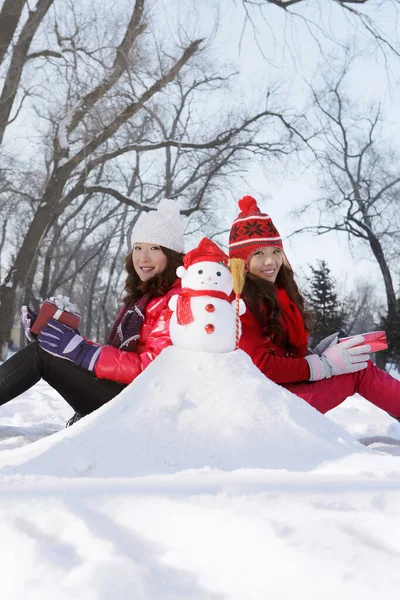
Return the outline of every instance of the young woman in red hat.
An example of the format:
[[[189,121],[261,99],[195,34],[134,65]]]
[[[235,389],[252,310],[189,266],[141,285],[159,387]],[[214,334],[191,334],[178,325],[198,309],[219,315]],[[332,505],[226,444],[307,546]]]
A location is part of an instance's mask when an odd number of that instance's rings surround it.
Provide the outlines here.
[[[176,269],[183,264],[183,226],[177,204],[171,200],[163,200],[156,211],[143,213],[133,228],[131,241],[132,249],[125,261],[127,275],[123,305],[111,330],[106,344],[102,346],[86,340],[77,332],[53,319],[43,327],[35,340],[30,330],[37,315],[28,309],[23,312],[23,325],[30,344],[12,356],[0,366],[0,405],[4,404],[26,391],[42,378],[62,396],[76,412],[68,424],[95,410],[116,396],[146,368],[163,349],[171,344],[169,329],[170,311],[167,305],[172,296],[180,291],[180,281],[176,275]]]
[[[308,332],[305,319],[304,302],[294,278],[292,269],[284,253],[282,240],[269,215],[261,212],[255,199],[246,195],[239,202],[240,213],[233,223],[230,231],[229,252],[232,268],[244,270],[245,277],[242,296],[247,308],[246,313],[241,317],[242,327],[240,346],[251,358],[255,365],[269,378],[302,398],[322,413],[336,407],[351,395],[358,393],[377,406],[396,417],[400,417],[400,382],[375,366],[369,359],[370,346],[365,344],[363,336],[357,336],[346,342],[339,343],[336,334],[322,341],[311,354],[308,349]]]

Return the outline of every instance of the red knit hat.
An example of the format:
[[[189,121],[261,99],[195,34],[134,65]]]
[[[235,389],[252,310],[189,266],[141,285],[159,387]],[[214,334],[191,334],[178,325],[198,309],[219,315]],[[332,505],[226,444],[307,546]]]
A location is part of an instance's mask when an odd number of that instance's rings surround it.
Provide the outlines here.
[[[234,221],[230,230],[229,243],[229,254],[230,258],[241,258],[247,263],[252,253],[264,246],[271,246],[283,248],[282,240],[269,215],[261,212],[255,199],[250,196],[244,196],[237,202],[241,211],[239,215]]]
[[[197,248],[195,248],[187,253],[183,260],[185,269],[194,264],[200,262],[216,262],[226,267],[228,264],[228,256],[211,240],[207,238],[203,238],[200,242]]]

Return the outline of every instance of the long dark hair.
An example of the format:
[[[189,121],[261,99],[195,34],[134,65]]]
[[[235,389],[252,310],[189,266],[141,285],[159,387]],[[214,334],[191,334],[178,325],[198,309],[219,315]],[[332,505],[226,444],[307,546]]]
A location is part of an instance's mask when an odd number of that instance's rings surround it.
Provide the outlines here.
[[[246,274],[245,284],[242,294],[242,298],[261,326],[262,333],[269,336],[274,343],[282,343],[283,333],[281,318],[281,309],[276,296],[275,287],[281,288],[285,289],[290,299],[295,303],[303,318],[306,330],[308,331],[308,315],[305,309],[304,300],[299,290],[294,278],[293,272],[289,264],[285,260],[280,269],[275,283],[264,280],[249,273]]]
[[[167,258],[167,265],[163,272],[156,275],[146,282],[142,282],[134,269],[132,259],[132,253],[131,251],[125,259],[125,267],[128,274],[125,282],[123,302],[128,306],[137,301],[144,293],[149,293],[151,297],[163,296],[173,284],[177,278],[176,271],[178,267],[183,265],[184,253],[179,253],[170,249],[160,246],[163,253]]]

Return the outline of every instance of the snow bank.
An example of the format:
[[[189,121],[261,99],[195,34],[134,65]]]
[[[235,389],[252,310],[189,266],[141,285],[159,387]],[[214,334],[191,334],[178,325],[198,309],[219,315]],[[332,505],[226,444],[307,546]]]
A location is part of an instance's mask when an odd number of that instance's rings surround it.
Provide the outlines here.
[[[0,464],[3,473],[38,474],[43,475],[105,477],[135,476],[174,473],[188,469],[210,468],[228,471],[245,468],[285,469],[299,471],[310,470],[328,460],[342,458],[356,452],[369,452],[339,426],[322,415],[299,398],[270,381],[260,373],[245,353],[239,350],[228,354],[210,354],[169,347],[135,381],[110,403],[70,428],[23,448],[1,453]]]

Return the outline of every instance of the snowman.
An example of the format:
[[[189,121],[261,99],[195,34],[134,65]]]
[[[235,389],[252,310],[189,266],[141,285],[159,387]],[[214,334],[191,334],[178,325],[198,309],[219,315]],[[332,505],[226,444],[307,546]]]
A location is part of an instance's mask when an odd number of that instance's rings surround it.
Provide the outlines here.
[[[173,296],[169,302],[169,308],[173,313],[170,323],[170,334],[173,344],[187,349],[213,353],[224,353],[233,351],[236,347],[240,334],[240,323],[239,316],[246,311],[243,300],[236,300],[232,288],[232,276],[228,268],[228,258],[216,244],[207,238],[203,238],[197,247],[186,254],[183,267],[178,267],[177,274],[182,280],[182,289],[180,294]]]

